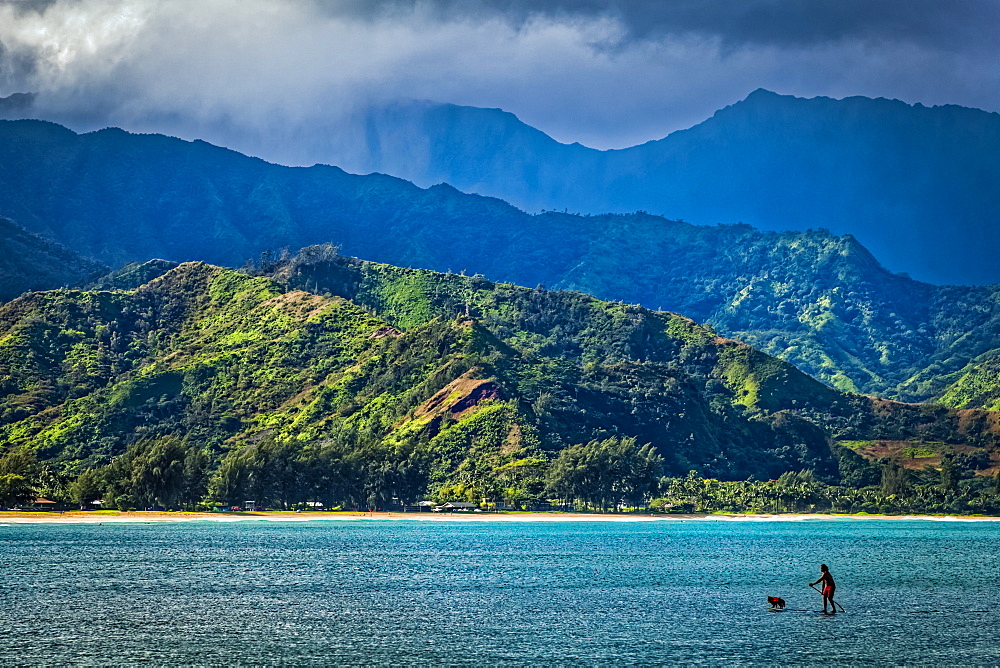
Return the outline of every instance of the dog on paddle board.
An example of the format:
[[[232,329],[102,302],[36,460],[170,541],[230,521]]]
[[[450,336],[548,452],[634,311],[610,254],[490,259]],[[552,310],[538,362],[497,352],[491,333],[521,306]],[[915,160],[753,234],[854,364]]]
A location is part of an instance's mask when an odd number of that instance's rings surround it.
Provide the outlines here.
[[[778,596],[767,596],[768,604],[772,607],[776,609],[785,609],[786,604],[782,597]]]

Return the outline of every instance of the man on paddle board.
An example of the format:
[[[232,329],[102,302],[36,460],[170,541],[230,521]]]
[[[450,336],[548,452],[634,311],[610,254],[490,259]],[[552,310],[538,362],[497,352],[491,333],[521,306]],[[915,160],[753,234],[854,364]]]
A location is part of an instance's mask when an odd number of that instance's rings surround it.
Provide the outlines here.
[[[827,603],[829,602],[833,613],[837,612],[836,604],[834,602],[834,597],[836,586],[833,578],[826,564],[820,564],[821,577],[817,580],[808,586],[813,586],[819,583],[823,583],[821,592],[823,597],[824,613],[827,613]]]

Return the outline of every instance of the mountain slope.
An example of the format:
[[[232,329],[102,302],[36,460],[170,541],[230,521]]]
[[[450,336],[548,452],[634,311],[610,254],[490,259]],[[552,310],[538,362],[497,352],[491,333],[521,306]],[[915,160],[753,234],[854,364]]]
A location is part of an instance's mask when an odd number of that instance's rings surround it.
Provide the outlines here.
[[[643,210],[704,224],[745,222],[768,231],[825,227],[839,234],[851,233],[890,267],[934,283],[985,284],[1000,282],[1000,274],[989,250],[1000,245],[1000,232],[987,223],[1000,214],[1000,115],[954,106],[928,108],[892,100],[855,97],[802,99],[759,90],[694,127],[628,149],[604,151],[560,144],[505,111],[423,103],[400,104],[370,114],[364,133],[365,150],[352,151],[344,164],[351,170],[390,173],[425,186],[444,181],[464,191],[500,197],[530,211],[548,209],[598,213]],[[349,159],[358,153],[371,156],[367,163]]]
[[[274,279],[290,288],[299,287],[345,297],[366,306],[398,327],[416,326],[436,317],[471,314],[528,358],[554,355],[581,363],[586,367],[623,359],[664,359],[664,349],[654,345],[656,324],[651,339],[650,322],[669,315],[668,334],[685,342],[676,359],[697,370],[707,387],[723,393],[727,401],[755,412],[796,414],[818,424],[838,439],[941,439],[987,445],[992,442],[997,414],[979,410],[957,411],[930,404],[906,404],[839,392],[818,383],[791,366],[743,344],[712,335],[683,317],[621,304],[609,305],[631,315],[603,334],[594,331],[592,319],[581,317],[575,304],[594,301],[581,294],[528,289],[491,282],[480,276],[466,277],[401,268],[339,256],[331,246],[306,248],[296,257],[271,269]]]
[[[957,373],[951,375],[949,379],[954,381],[941,393],[939,400],[942,404],[959,408],[985,408],[993,410],[1000,408],[1000,348],[983,354]]]
[[[12,448],[24,448],[85,481],[95,465],[112,477],[103,487],[119,507],[138,501],[114,490],[128,477],[114,473],[123,466],[150,476],[143,489],[178,488],[155,461],[173,452],[173,464],[212,473],[211,495],[228,503],[266,493],[268,499],[323,498],[328,505],[385,506],[393,498],[411,500],[430,493],[470,498],[538,496],[548,466],[565,448],[588,441],[626,452],[635,444],[651,444],[636,454],[652,467],[677,475],[693,468],[724,479],[773,478],[784,471],[808,469],[831,481],[861,461],[830,439],[856,444],[885,440],[971,453],[981,470],[989,470],[1000,446],[1000,413],[888,402],[834,391],[784,363],[737,342],[720,338],[685,318],[572,293],[523,288],[467,277],[361,262],[319,247],[272,268],[275,281],[199,263],[184,263],[132,291],[36,291],[0,307],[0,439]],[[321,294],[294,289],[296,283],[312,284]]]
[[[68,248],[31,233],[7,219],[0,217],[0,301],[6,301],[30,290],[45,290],[63,286],[78,286],[107,271],[106,267],[95,261],[83,257]]]
[[[0,308],[0,373],[4,389],[2,438],[11,444],[31,446],[43,457],[71,461],[99,462],[141,439],[177,433],[218,448],[248,444],[267,436],[311,442],[330,438],[359,447],[381,447],[405,437],[457,438],[486,406],[510,429],[548,450],[614,433],[653,439],[678,471],[696,464],[725,471],[767,473],[805,464],[830,469],[831,454],[822,435],[809,433],[795,455],[781,455],[775,439],[800,440],[795,431],[740,417],[737,407],[711,406],[704,383],[691,375],[712,372],[711,360],[678,368],[676,358],[686,348],[712,350],[712,337],[684,319],[603,303],[583,295],[540,293],[542,299],[563,303],[576,327],[585,326],[588,360],[599,356],[606,362],[585,370],[579,361],[564,360],[553,351],[525,359],[472,318],[421,318],[404,333],[345,299],[279,289],[273,282],[202,264],[184,264],[133,292],[35,292]],[[798,373],[799,382],[821,394],[827,389]],[[524,298],[536,291],[507,287]],[[785,365],[777,374],[796,373]],[[642,333],[640,348],[631,339]]]
[[[584,216],[555,213],[530,216],[498,200],[467,195],[445,186],[423,190],[391,176],[353,176],[333,167],[285,168],[199,142],[191,143],[160,136],[135,136],[114,129],[80,136],[51,123],[0,121],[0,164],[19,168],[0,182],[0,206],[41,233],[114,264],[158,258],[207,261],[236,266],[268,249],[332,241],[351,254],[399,265],[479,273],[498,281],[584,291],[604,299],[621,300],[684,314],[789,361],[822,380],[843,389],[918,401],[939,395],[947,383],[939,379],[960,370],[975,357],[1000,346],[1000,300],[994,288],[935,287],[887,272],[854,238],[821,231],[790,233],[761,232],[748,226],[696,226],[644,214]]]

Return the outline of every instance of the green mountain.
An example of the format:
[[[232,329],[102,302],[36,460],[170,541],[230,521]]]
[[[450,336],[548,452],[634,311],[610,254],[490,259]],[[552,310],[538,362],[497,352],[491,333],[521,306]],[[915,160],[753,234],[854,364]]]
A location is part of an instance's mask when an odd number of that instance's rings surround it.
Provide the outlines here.
[[[29,294],[2,307],[5,441],[37,450],[42,458],[97,463],[141,439],[179,432],[219,450],[253,442],[265,436],[313,442],[327,438],[365,446],[423,431],[477,431],[466,422],[485,408],[504,415],[503,440],[512,448],[521,437],[549,452],[575,442],[613,435],[654,437],[679,471],[696,464],[767,474],[742,440],[775,441],[768,421],[748,421],[734,398],[714,413],[704,387],[708,377],[695,381],[675,360],[685,347],[692,357],[707,355],[697,372],[716,375],[715,337],[683,318],[600,301],[578,293],[554,293],[481,283],[473,279],[408,270],[416,282],[438,283],[438,294],[455,290],[448,303],[492,295],[519,319],[537,317],[539,324],[504,338],[528,341],[517,350],[461,308],[449,318],[436,316],[383,266],[387,282],[376,290],[394,305],[383,320],[366,303],[282,288],[275,281],[190,262],[131,292],[54,292]],[[777,472],[804,462],[819,466],[832,460],[824,437],[814,436],[788,464],[767,463]],[[779,362],[766,377],[789,375],[816,393],[827,389]],[[768,399],[752,379],[738,401],[755,405]],[[539,344],[543,334],[564,340],[549,351]],[[742,423],[742,433],[725,425],[724,416]],[[730,394],[721,379],[712,385],[717,393]],[[744,345],[730,344],[744,356],[756,354]],[[574,331],[560,338],[560,326]],[[668,413],[674,425],[662,424]]]
[[[0,164],[19,166],[0,182],[0,208],[35,231],[115,265],[158,258],[207,261],[235,267],[270,250],[333,241],[347,253],[401,266],[482,274],[498,281],[588,292],[596,296],[684,314],[789,362],[837,388],[911,401],[938,397],[959,371],[980,355],[1000,347],[1000,300],[994,287],[937,287],[888,272],[852,236],[837,236],[825,231],[763,232],[747,226],[697,226],[644,214],[588,216],[552,213],[530,216],[500,201],[461,193],[445,185],[423,190],[407,182],[382,175],[354,176],[332,167],[286,168],[205,144],[111,130],[79,135],[57,125],[33,121],[0,121]]]
[[[88,259],[57,243],[50,241],[28,231],[7,219],[0,217],[0,247],[3,251],[0,255],[0,301],[9,300],[25,292],[36,290],[44,290],[65,286],[80,286],[108,271],[106,267],[96,261]]]
[[[466,277],[397,267],[341,256],[333,246],[325,245],[303,249],[295,258],[266,267],[263,271],[289,289],[296,288],[340,296],[366,306],[397,327],[406,328],[434,318],[466,315],[477,318],[517,349],[529,355],[556,355],[586,363],[614,359],[622,354],[629,359],[645,359],[651,352],[631,347],[624,354],[604,347],[588,354],[585,342],[591,331],[567,329],[565,322],[572,310],[561,300],[584,296],[577,292],[532,290],[489,281],[481,275]],[[993,427],[984,429],[981,420],[993,414],[982,410],[954,411],[939,405],[904,403],[839,391],[818,382],[787,363],[733,340],[720,337],[709,328],[697,326],[687,317],[616,302],[600,302],[652,317],[669,316],[689,324],[727,351],[704,375],[720,377],[730,394],[727,400],[752,411],[785,412],[806,418],[825,429],[836,439],[941,439],[989,447]],[[528,302],[512,311],[508,303],[524,299]],[[526,328],[538,336],[528,338],[521,332]],[[531,329],[535,323],[543,323],[537,331]]]
[[[330,503],[385,506],[391,498],[413,499],[429,492],[479,498],[505,492],[505,498],[539,496],[541,482],[560,453],[617,452],[609,461],[632,461],[650,486],[661,470],[679,475],[692,468],[723,479],[772,478],[787,470],[811,469],[827,480],[839,479],[844,462],[861,465],[831,439],[856,442],[868,439],[941,443],[990,456],[1000,442],[1000,428],[993,412],[896,403],[837,392],[782,362],[735,341],[723,339],[683,317],[569,292],[554,292],[343,258],[329,246],[306,249],[298,256],[267,268],[270,278],[197,263],[149,268],[162,275],[132,290],[34,292],[0,306],[0,441],[79,475],[77,491],[104,464],[103,474],[134,465],[118,481],[143,473],[157,479],[188,466],[211,473],[213,495],[228,502],[260,495],[266,477],[273,500],[321,494]],[[170,467],[154,463],[169,454]]]

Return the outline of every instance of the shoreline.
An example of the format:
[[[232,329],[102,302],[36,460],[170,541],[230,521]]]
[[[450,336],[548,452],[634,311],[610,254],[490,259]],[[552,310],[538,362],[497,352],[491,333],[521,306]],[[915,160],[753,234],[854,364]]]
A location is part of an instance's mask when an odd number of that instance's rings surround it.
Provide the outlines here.
[[[383,512],[322,511],[312,512],[277,511],[231,512],[101,511],[0,511],[0,524],[52,524],[75,523],[97,524],[144,523],[273,521],[286,522],[329,521],[426,521],[449,522],[623,522],[732,521],[795,522],[799,521],[910,520],[957,522],[989,522],[1000,521],[1000,517],[990,516],[932,515],[822,514],[624,514],[517,512],[483,513]]]

